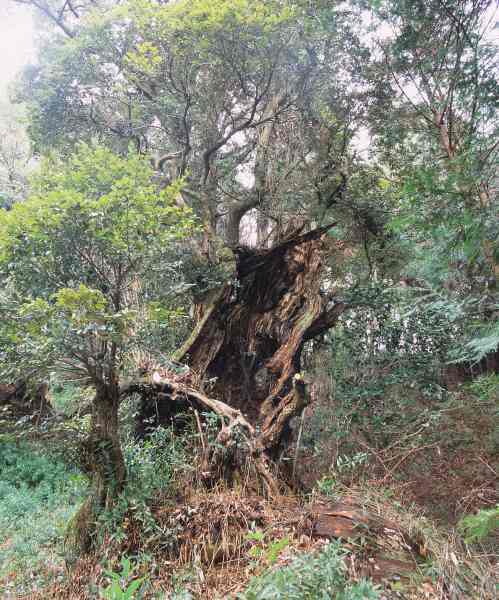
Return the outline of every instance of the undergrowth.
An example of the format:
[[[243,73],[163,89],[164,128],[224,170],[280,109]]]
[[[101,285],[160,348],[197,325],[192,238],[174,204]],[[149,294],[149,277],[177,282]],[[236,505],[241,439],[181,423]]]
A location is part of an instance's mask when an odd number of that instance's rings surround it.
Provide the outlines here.
[[[195,434],[179,436],[173,430],[160,428],[152,432],[148,439],[139,442],[133,436],[134,408],[132,404],[122,406],[123,434],[122,443],[128,474],[128,484],[117,505],[102,516],[97,554],[92,560],[94,572],[84,583],[86,597],[124,598],[131,589],[138,597],[187,599],[209,597],[191,593],[190,588],[218,593],[203,579],[213,577],[217,567],[215,557],[227,551],[228,563],[222,568],[230,568],[230,557],[237,554],[242,566],[232,589],[239,590],[238,600],[303,599],[365,600],[379,598],[381,592],[371,583],[351,577],[345,546],[336,541],[313,553],[312,546],[300,548],[301,554],[285,565],[280,559],[284,549],[293,556],[297,540],[283,525],[282,530],[251,524],[259,505],[242,499],[234,501],[241,513],[239,555],[234,549],[238,533],[227,507],[229,494],[203,498],[196,476],[192,452]],[[36,590],[43,595],[49,582],[58,581],[65,586],[72,584],[64,571],[62,541],[66,525],[85,495],[86,479],[78,470],[67,465],[61,453],[55,453],[41,444],[18,443],[12,438],[0,446],[0,596],[10,598]],[[372,485],[375,472],[369,462],[372,458],[369,447],[340,444],[326,475],[315,486],[319,492],[333,501],[346,497],[357,497],[360,504],[371,513],[390,517],[421,544],[419,551],[426,558],[417,568],[409,586],[431,590],[431,598],[449,598],[454,593],[476,593],[476,598],[486,598],[493,585],[489,562],[474,554],[448,529],[439,529],[405,502],[398,502],[397,479],[387,478],[382,470],[377,487]],[[398,438],[393,460],[389,449],[376,448],[377,457],[390,469],[406,456],[414,462],[420,447],[437,443],[444,450],[442,425],[454,414],[464,414],[469,396],[450,395],[427,408]],[[468,542],[478,532],[490,533],[497,523],[497,509],[490,509],[465,518],[461,530]],[[470,392],[483,409],[492,410],[492,397],[496,390],[492,380],[479,380]],[[177,560],[179,541],[201,550],[187,561]],[[196,583],[185,585],[179,576],[182,568],[191,569]],[[202,549],[213,556],[204,569],[195,561],[204,556]],[[444,435],[462,436],[462,431],[448,427]],[[356,490],[351,483],[357,479],[365,484]],[[438,414],[438,423],[429,419],[429,413]],[[220,536],[219,523],[226,528],[226,536]],[[271,523],[280,521],[280,517],[268,515]],[[129,564],[131,571],[124,570],[123,564]],[[355,421],[347,431],[355,431]],[[258,568],[250,568],[257,560]]]
[[[344,560],[346,555],[339,542],[331,542],[318,554],[304,554],[297,557],[290,565],[269,571],[263,575],[255,578],[251,581],[247,590],[239,596],[239,600],[272,600],[280,598],[285,598],[289,600],[318,600],[332,598],[336,600],[373,600],[380,597],[373,585],[367,581],[353,582],[349,580]]]
[[[128,538],[132,524],[140,529],[140,547],[145,548],[155,547],[161,541],[162,545],[174,542],[168,533],[159,527],[153,515],[152,509],[159,501],[163,504],[168,503],[168,499],[174,497],[181,479],[186,479],[192,467],[189,463],[189,456],[182,438],[178,437],[171,429],[157,428],[146,440],[138,441],[129,436],[123,442],[123,452],[127,469],[127,485],[112,509],[105,512],[101,517],[101,543],[104,539],[115,544],[124,544]],[[116,549],[114,545],[108,546],[104,554],[109,557]]]
[[[65,578],[64,567],[71,559],[63,542],[67,525],[85,497],[88,479],[75,467],[68,466],[68,457],[72,458],[75,452],[57,452],[41,443],[20,442],[11,437],[0,445],[0,597],[14,597],[44,588],[48,583]],[[189,469],[188,458],[183,443],[169,430],[159,428],[146,441],[135,441],[131,435],[122,441],[128,476],[127,486],[115,506],[101,516],[100,538],[97,542],[103,566],[129,544],[131,522],[140,534],[140,547],[155,546],[157,538],[165,542],[169,534],[159,528],[151,511],[157,501],[166,502],[175,495],[178,476],[188,477]]]
[[[490,535],[499,530],[499,503],[495,508],[479,510],[476,514],[467,515],[460,520],[458,524],[458,529],[464,536],[466,543],[484,542]]]
[[[422,509],[415,504],[408,505],[401,497],[399,491],[393,486],[384,487],[370,482],[359,485],[346,486],[336,483],[334,490],[330,489],[328,495],[332,501],[347,497],[368,513],[386,519],[408,535],[407,539],[412,540],[420,560],[415,565],[415,571],[406,583],[391,583],[391,590],[404,592],[403,598],[421,598],[418,590],[425,589],[425,598],[444,600],[454,600],[468,598],[479,600],[491,600],[499,597],[499,587],[497,583],[497,553],[484,551],[484,548],[470,542],[476,542],[481,536],[490,533],[490,527],[497,514],[495,510],[479,511],[478,515],[465,519],[457,529],[437,525],[433,519],[427,517]],[[324,481],[314,493],[324,494]],[[466,541],[459,533],[471,536]],[[399,596],[383,595],[388,598]],[[471,540],[473,534],[478,535]]]
[[[3,440],[0,446],[0,592],[6,597],[10,594],[17,596],[43,584],[56,574],[60,573],[63,565],[61,542],[68,520],[72,517],[84,495],[86,487],[86,479],[74,468],[68,467],[60,456],[49,452],[43,447]]]

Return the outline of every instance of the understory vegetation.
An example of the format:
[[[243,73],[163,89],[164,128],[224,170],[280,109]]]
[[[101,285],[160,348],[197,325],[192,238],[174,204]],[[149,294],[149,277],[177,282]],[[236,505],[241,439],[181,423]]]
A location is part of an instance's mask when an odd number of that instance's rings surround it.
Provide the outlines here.
[[[499,158],[497,6],[492,0],[4,0],[0,11],[33,20],[36,52],[0,101],[0,597],[8,599],[207,600],[492,600],[499,597]]]
[[[68,520],[72,517],[83,497],[86,489],[86,480],[77,469],[68,467],[62,457],[47,452],[42,446],[17,442],[12,439],[2,437],[2,445],[0,451],[1,477],[0,500],[0,528],[2,539],[0,549],[1,577],[3,594],[28,593],[33,587],[42,586],[61,574],[61,566],[63,562],[63,551],[61,543]]]

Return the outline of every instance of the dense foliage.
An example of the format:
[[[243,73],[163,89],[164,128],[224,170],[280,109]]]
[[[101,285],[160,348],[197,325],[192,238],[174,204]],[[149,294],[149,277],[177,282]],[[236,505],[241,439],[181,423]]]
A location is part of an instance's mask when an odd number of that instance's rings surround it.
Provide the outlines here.
[[[360,582],[356,584],[349,583],[345,576],[344,554],[340,545],[331,543],[317,555],[308,556],[304,555],[299,557],[287,567],[274,570],[252,581],[248,589],[240,598],[246,600],[268,600],[285,597],[295,600],[315,600],[333,598],[340,600],[374,600],[379,597],[374,587],[366,582]]]
[[[26,592],[18,577],[45,547],[61,554],[63,523],[68,522],[63,555],[70,566],[100,544],[105,572],[91,593],[118,598],[154,592],[150,574],[160,552],[171,552],[182,525],[161,529],[158,515],[206,485],[272,493],[289,485],[334,499],[343,485],[398,484],[412,500],[444,481],[456,498],[451,512],[441,489],[429,512],[454,524],[467,544],[494,543],[499,498],[491,480],[498,468],[499,274],[498,91],[497,12],[491,0],[217,0],[9,0],[9,5],[33,9],[37,33],[37,59],[18,76],[10,103],[0,105],[0,422],[10,433],[0,450],[0,581]],[[369,582],[351,582],[343,549],[336,543],[259,574],[239,598],[377,598],[379,593]],[[152,548],[151,555],[124,557],[130,547]],[[181,598],[185,591],[174,573],[168,586]],[[202,579],[197,557],[189,579]],[[30,540],[30,521],[43,521]],[[238,547],[237,561],[246,561],[244,544]]]
[[[152,181],[152,171],[144,159],[133,153],[123,158],[103,148],[83,146],[68,162],[56,161],[46,163],[34,183],[30,198],[0,213],[0,269],[5,286],[3,299],[2,340],[4,378],[10,381],[22,376],[27,364],[42,377],[56,367],[80,373],[94,383],[102,379],[104,369],[119,369],[125,362],[127,349],[137,347],[147,334],[149,320],[158,324],[169,316],[168,297],[178,292],[181,285],[171,244],[193,229],[193,220],[189,211],[173,204],[180,184],[160,191]]]

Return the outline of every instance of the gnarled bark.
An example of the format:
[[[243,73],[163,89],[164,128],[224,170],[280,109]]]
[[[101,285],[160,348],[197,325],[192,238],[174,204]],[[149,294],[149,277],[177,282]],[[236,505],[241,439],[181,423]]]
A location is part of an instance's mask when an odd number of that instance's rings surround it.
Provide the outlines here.
[[[212,296],[209,304],[204,306],[197,326],[188,340],[175,356],[175,360],[189,365],[198,390],[205,398],[210,397],[220,403],[215,409],[204,402],[205,407],[230,417],[232,423],[243,424],[252,448],[261,457],[276,458],[289,436],[291,418],[300,413],[307,401],[305,386],[299,376],[301,352],[306,341],[332,327],[346,306],[333,300],[322,291],[324,257],[327,250],[326,237],[329,226],[302,234],[294,233],[273,249],[255,250],[239,247],[234,250],[236,255],[236,276],[234,281]],[[172,381],[162,380],[171,387],[161,391],[167,403],[171,403]],[[187,395],[191,402],[196,402],[192,390]]]
[[[300,357],[304,342],[326,330],[334,324],[345,307],[343,303],[332,304],[321,289],[323,278],[323,260],[326,249],[325,238],[329,226],[300,235],[292,236],[276,247],[269,250],[236,249],[237,274],[235,283],[226,286],[206,309],[202,319],[191,337],[176,355],[175,360],[187,363],[201,380],[215,382],[210,393],[232,407],[239,409],[252,425],[260,427],[262,444],[269,451],[275,450],[283,440],[290,420],[302,407],[292,386],[293,376],[300,371]]]

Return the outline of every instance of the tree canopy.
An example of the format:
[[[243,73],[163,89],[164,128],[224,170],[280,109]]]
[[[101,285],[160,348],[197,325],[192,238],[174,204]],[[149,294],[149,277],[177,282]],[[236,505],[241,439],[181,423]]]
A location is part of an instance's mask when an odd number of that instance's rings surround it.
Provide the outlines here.
[[[491,0],[352,0],[345,2],[284,0],[10,0],[33,9],[40,29],[37,61],[21,73],[12,98],[26,110],[27,132],[16,147],[0,139],[0,236],[0,384],[59,378],[93,389],[92,414],[83,453],[92,488],[73,525],[75,546],[87,551],[95,541],[95,520],[115,503],[127,484],[119,415],[126,398],[136,398],[136,437],[145,436],[192,408],[201,442],[200,477],[208,487],[222,478],[231,486],[244,470],[268,496],[279,495],[280,485],[294,485],[298,449],[290,473],[288,449],[301,416],[297,449],[303,432],[305,409],[317,395],[309,378],[325,355],[344,404],[370,396],[365,413],[349,405],[348,419],[378,418],[379,380],[432,383],[453,364],[465,371],[498,369],[499,328],[498,65],[497,43],[491,33],[497,16]],[[213,445],[205,442],[206,412],[219,419]],[[26,166],[34,155],[37,165],[29,177]],[[351,372],[352,362],[360,368],[357,382]]]

